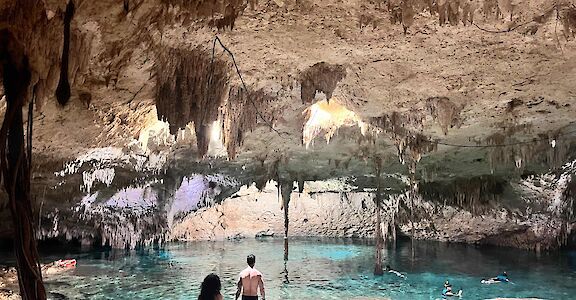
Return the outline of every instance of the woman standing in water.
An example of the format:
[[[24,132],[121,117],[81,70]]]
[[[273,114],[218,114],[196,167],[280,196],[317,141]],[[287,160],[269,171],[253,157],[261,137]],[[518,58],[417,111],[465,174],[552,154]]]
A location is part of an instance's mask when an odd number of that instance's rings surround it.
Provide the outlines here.
[[[199,297],[198,295],[198,300],[223,300],[223,296],[220,292],[221,288],[221,283],[220,278],[215,274],[213,273],[206,276],[204,280],[201,284],[201,289]]]

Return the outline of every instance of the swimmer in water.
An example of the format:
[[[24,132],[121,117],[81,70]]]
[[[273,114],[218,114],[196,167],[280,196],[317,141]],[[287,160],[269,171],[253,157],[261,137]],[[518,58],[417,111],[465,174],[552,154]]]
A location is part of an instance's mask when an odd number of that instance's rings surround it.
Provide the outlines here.
[[[510,283],[511,281],[509,280],[507,272],[504,271],[504,272],[495,277],[484,280],[483,280],[480,282],[486,284],[497,283]]]
[[[493,279],[493,280],[503,282],[510,282],[510,280],[508,278],[507,272],[504,271],[502,274],[500,274],[494,278]]]
[[[397,276],[404,279],[407,279],[405,275],[404,275],[399,272],[392,269],[391,269],[390,265],[386,265],[385,270],[386,271],[389,273],[395,274]]]
[[[447,297],[456,296],[460,297],[462,294],[462,290],[459,290],[458,293],[454,294],[452,290],[452,287],[448,280],[446,280],[444,284],[444,287],[442,292],[442,296]]]

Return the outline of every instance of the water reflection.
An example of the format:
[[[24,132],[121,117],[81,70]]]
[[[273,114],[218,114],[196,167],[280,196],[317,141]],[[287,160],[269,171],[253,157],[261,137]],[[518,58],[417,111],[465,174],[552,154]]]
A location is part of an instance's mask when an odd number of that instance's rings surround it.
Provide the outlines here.
[[[289,278],[289,273],[287,267],[287,260],[284,260],[284,269],[282,273],[283,275],[283,282],[284,284],[288,284],[290,283]]]

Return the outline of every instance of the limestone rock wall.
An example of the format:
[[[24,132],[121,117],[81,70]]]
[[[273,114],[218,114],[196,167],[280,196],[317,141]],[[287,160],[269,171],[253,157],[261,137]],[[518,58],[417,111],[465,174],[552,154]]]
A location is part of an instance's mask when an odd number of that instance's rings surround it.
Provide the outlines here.
[[[412,202],[407,193],[383,197],[381,216],[383,235],[393,240],[395,233],[411,236],[417,239],[493,245],[519,248],[538,251],[553,250],[566,245],[570,234],[576,230],[574,223],[561,214],[550,210],[550,205],[535,207],[528,198],[514,199],[503,195],[504,199],[466,205],[416,197]],[[281,198],[275,184],[269,182],[261,192],[254,185],[249,188],[242,188],[238,193],[214,206],[200,209],[175,222],[171,229],[169,239],[178,240],[215,240],[245,238],[250,238],[260,235],[284,236],[284,213],[281,208]],[[374,237],[375,211],[372,192],[313,192],[305,188],[302,193],[292,192],[289,207],[289,236],[355,237],[370,238]],[[566,184],[555,183],[550,185],[550,190],[564,191]],[[540,196],[552,204],[556,203],[553,197],[540,192]],[[516,201],[515,207],[505,204],[511,201]],[[527,179],[524,183],[535,180]]]
[[[230,198],[213,207],[201,209],[189,215],[180,223],[174,226],[171,233],[171,239],[188,240],[218,240],[239,237],[253,237],[261,231],[274,232],[275,236],[283,236],[284,228],[284,213],[281,209],[281,199],[270,183],[262,192],[258,192],[256,188],[242,189],[236,197]],[[371,237],[374,231],[374,204],[371,193],[332,193],[332,192],[313,194],[292,192],[289,207],[290,222],[289,227],[289,236],[363,237]]]

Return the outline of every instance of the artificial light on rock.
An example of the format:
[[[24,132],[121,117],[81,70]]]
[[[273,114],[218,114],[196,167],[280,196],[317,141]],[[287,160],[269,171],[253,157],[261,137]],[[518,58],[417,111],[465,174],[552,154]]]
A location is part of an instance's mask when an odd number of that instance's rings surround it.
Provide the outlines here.
[[[214,121],[211,127],[211,141],[216,141],[220,139],[220,127],[218,121]]]
[[[227,153],[222,141],[222,127],[220,126],[221,122],[220,119],[216,121],[212,122],[210,130],[210,139],[207,154],[212,157],[226,157]]]
[[[361,128],[362,134],[364,134],[367,126],[354,112],[349,110],[334,99],[331,99],[330,102],[323,100],[316,103],[307,108],[303,113],[306,115],[306,122],[303,131],[303,140],[307,149],[313,140],[323,130],[327,144],[332,137],[341,126],[352,126],[356,125]]]

